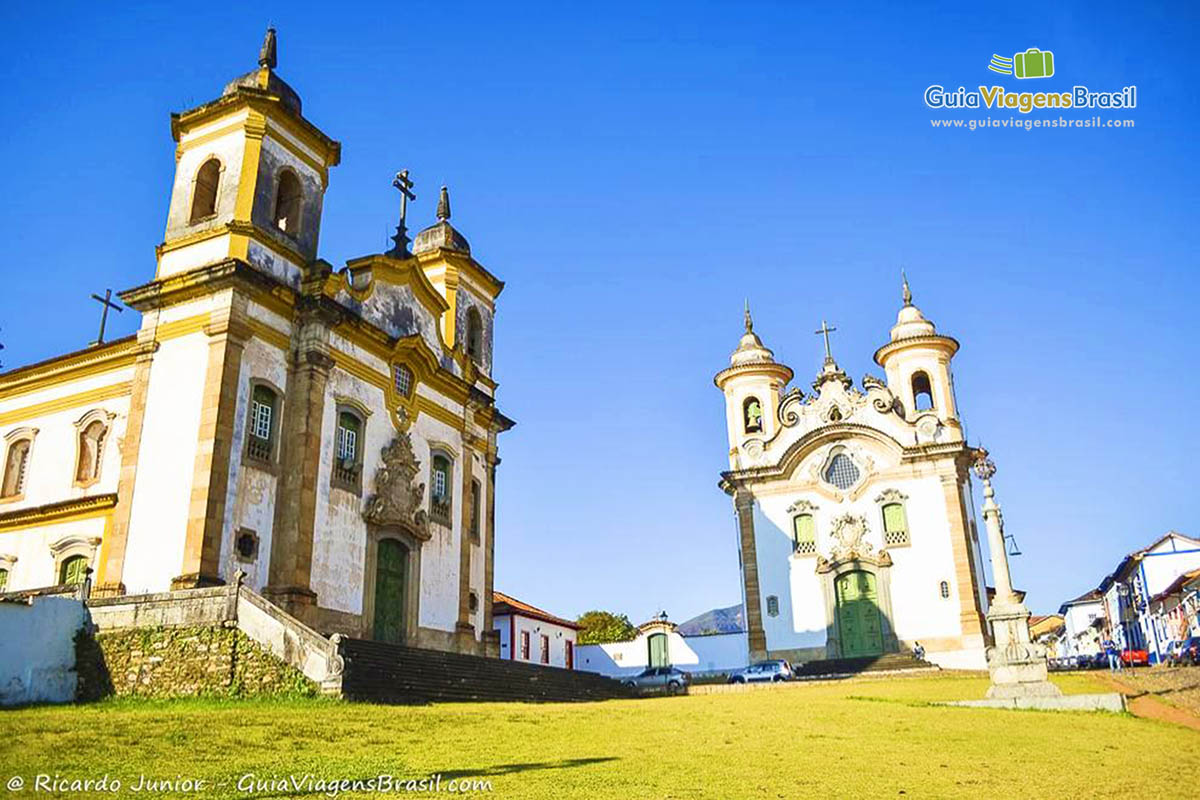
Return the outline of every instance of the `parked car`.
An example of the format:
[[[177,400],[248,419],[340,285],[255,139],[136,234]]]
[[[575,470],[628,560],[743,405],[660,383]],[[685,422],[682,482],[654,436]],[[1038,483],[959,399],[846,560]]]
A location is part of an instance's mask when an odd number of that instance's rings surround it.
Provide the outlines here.
[[[1185,640],[1176,641],[1172,643],[1168,652],[1167,663],[1172,666],[1183,666],[1187,665],[1196,666],[1200,665],[1200,636],[1192,636]]]
[[[1125,666],[1144,666],[1149,665],[1149,654],[1147,650],[1141,650],[1127,649],[1120,652],[1120,656],[1122,661]]]
[[[793,679],[793,672],[788,660],[772,660],[770,661],[758,662],[740,670],[733,672],[729,678],[729,683],[774,682],[786,681]]]
[[[669,694],[677,694],[687,689],[690,683],[690,676],[685,672],[674,667],[651,667],[637,675],[622,681],[625,685],[642,690],[662,690]]]

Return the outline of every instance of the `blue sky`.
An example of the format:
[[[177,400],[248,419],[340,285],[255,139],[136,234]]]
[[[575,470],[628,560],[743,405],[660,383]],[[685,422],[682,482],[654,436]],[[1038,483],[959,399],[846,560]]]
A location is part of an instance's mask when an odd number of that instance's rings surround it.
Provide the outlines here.
[[[565,615],[604,606],[643,620],[664,606],[676,620],[740,600],[732,509],[715,484],[727,462],[722,398],[711,382],[740,336],[742,298],[750,297],[760,334],[805,386],[821,364],[820,320],[835,324],[834,354],[857,379],[896,318],[899,268],[906,265],[920,308],[963,345],[955,363],[959,403],[972,439],[982,439],[998,462],[997,497],[1024,553],[1012,566],[1036,613],[1093,587],[1123,556],[1171,528],[1195,535],[1198,372],[1191,361],[1197,333],[1197,10],[1186,6],[1018,4],[969,13],[954,3],[917,10],[882,4],[853,11],[791,3],[565,4],[389,3],[339,6],[293,3],[217,14],[212,6],[8,5],[0,12],[7,204],[0,231],[9,248],[0,314],[4,364],[12,367],[83,346],[94,337],[98,310],[88,294],[151,280],[174,164],[167,114],[215,98],[227,80],[252,68],[266,23],[279,28],[279,71],[303,96],[306,116],[344,146],[325,201],[321,254],[333,263],[384,249],[397,207],[390,175],[407,166],[417,182],[416,223],[432,221],[437,185],[450,184],[456,221],[481,261],[508,283],[500,304],[495,350],[501,405],[520,424],[501,445],[496,587]],[[1133,130],[933,130],[931,117],[982,118],[985,112],[931,112],[921,98],[930,83],[1019,89],[1138,86],[1138,109],[1110,115],[1136,120]],[[1058,75],[1036,87],[986,71],[988,59],[1030,47],[1053,50]],[[113,334],[132,333],[138,322],[129,310],[112,323]]]

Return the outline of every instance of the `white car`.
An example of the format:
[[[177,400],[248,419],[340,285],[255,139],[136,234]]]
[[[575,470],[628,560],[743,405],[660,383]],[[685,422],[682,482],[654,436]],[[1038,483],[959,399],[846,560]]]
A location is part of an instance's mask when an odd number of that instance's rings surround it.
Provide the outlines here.
[[[793,679],[793,674],[790,664],[785,660],[773,660],[769,661],[759,662],[730,674],[728,683],[772,682],[779,682]]]

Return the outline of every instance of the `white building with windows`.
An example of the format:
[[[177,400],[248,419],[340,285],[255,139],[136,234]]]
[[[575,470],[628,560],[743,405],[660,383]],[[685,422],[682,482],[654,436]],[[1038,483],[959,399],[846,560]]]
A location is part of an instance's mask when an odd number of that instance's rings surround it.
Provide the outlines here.
[[[576,666],[578,624],[523,602],[496,590],[493,594],[492,621],[498,635],[500,658],[574,670]]]
[[[876,656],[909,650],[919,640],[930,660],[946,667],[985,668],[988,600],[969,469],[976,452],[966,444],[950,366],[960,344],[937,330],[913,303],[905,281],[903,306],[887,342],[874,353],[885,377],[866,375],[857,387],[833,359],[826,328],[826,356],[810,392],[800,386],[788,387],[794,372],[776,360],[755,332],[747,309],[744,334],[727,367],[714,378],[724,396],[729,445],[729,469],[721,478],[736,512],[750,659],[785,658],[792,662]]]
[[[1058,656],[1062,658],[1094,655],[1100,652],[1105,624],[1105,618],[1103,598],[1098,590],[1092,590],[1061,605],[1058,612],[1063,616],[1064,628],[1059,641]]]
[[[475,259],[465,238],[450,223],[449,197],[443,186],[435,223],[417,234],[411,252],[403,218],[392,249],[354,259],[337,272],[317,255],[324,194],[342,147],[302,115],[300,96],[277,75],[274,30],[263,44],[258,67],[230,82],[216,99],[170,117],[176,160],[164,236],[147,283],[120,293],[124,303],[142,314],[138,334],[0,374],[0,588],[10,591],[81,581],[90,569],[98,596],[219,585],[244,571],[247,584],[322,633],[338,632],[466,652],[495,652],[490,599],[492,587],[497,436],[513,424],[496,408],[492,342],[496,303],[504,284]],[[407,192],[406,172],[396,182]]]

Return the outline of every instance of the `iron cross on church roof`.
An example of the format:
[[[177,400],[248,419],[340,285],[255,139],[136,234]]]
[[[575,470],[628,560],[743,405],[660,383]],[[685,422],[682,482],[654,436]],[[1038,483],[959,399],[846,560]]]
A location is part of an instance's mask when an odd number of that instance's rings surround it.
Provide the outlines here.
[[[409,177],[409,171],[405,169],[396,174],[393,185],[401,194],[400,218],[396,233],[393,237],[394,246],[388,254],[402,259],[409,255],[408,245],[411,241],[407,235],[406,221],[408,201],[417,199],[415,193],[412,192],[413,182]]]
[[[824,335],[825,359],[828,363],[833,361],[831,350],[829,334],[837,330],[835,327],[830,327],[827,322],[823,319],[821,329],[814,331],[815,335]]]
[[[90,346],[95,346],[102,345],[104,341],[108,313],[110,308],[115,310],[119,313],[123,313],[123,308],[117,304],[111,301],[112,290],[107,288],[103,297],[93,293],[91,297],[102,304],[103,309],[100,324],[98,336],[96,340],[90,343]]]

